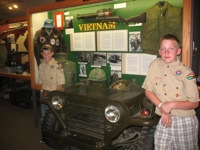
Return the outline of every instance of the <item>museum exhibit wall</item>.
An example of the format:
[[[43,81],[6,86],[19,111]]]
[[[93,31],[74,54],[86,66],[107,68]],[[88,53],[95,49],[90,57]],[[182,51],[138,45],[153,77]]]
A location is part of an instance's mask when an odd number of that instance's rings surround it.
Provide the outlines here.
[[[100,68],[105,71],[107,80],[107,87],[112,83],[114,77],[120,78],[128,80],[136,79],[140,86],[143,82],[149,66],[150,62],[157,57],[159,57],[155,50],[143,48],[141,35],[143,31],[144,26],[151,17],[148,11],[156,12],[160,15],[166,15],[167,11],[162,11],[163,7],[167,2],[167,7],[171,7],[180,9],[179,14],[179,21],[182,21],[182,12],[183,0],[170,0],[166,1],[148,0],[120,0],[116,1],[111,1],[77,6],[55,9],[53,10],[32,12],[28,15],[31,16],[29,23],[30,40],[33,41],[36,31],[42,28],[45,20],[49,18],[54,21],[55,28],[61,32],[67,47],[68,58],[67,59],[76,63],[76,74],[77,82],[83,81],[89,78],[90,71],[96,68]],[[34,65],[34,80],[37,85],[37,66],[35,58],[30,58],[33,60],[32,65]],[[31,46],[31,53],[34,53],[33,43]],[[156,36],[160,36],[164,33],[159,33],[155,32]],[[149,47],[153,48],[157,46],[151,46],[155,43],[152,43]],[[164,24],[160,22],[159,24],[164,28]],[[182,32],[182,23],[179,28]],[[177,13],[173,15],[177,18]],[[182,39],[182,35],[180,35],[181,41]]]

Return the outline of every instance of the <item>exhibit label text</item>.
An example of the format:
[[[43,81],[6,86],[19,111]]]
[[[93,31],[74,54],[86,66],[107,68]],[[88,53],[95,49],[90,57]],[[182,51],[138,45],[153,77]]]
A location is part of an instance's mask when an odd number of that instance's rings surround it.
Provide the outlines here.
[[[101,30],[105,30],[116,29],[116,22],[102,22],[98,23],[94,23],[82,24],[77,25],[79,26],[79,30],[82,31],[86,31]]]

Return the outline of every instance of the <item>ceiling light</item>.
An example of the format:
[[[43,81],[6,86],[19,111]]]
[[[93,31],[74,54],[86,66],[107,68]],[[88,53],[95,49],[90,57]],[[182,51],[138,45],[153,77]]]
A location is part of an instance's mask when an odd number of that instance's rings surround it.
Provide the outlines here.
[[[18,8],[18,6],[19,5],[15,4],[14,3],[13,8]]]
[[[11,10],[13,9],[12,6],[7,7]]]
[[[8,9],[12,10],[13,9],[17,9],[18,7],[18,5],[17,4],[13,4],[9,6]]]

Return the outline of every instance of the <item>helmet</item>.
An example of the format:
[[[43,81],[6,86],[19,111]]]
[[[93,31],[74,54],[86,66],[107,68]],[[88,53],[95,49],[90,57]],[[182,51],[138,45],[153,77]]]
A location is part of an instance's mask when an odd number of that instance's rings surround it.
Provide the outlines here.
[[[14,67],[14,72],[17,74],[21,74],[25,71],[24,70],[23,66],[18,66]]]
[[[121,79],[122,80],[119,80],[114,83],[110,86],[111,89],[120,90],[126,90],[130,89],[130,88],[132,84],[130,81]]]
[[[96,68],[92,70],[89,74],[89,80],[99,81],[107,79],[106,78],[106,74],[104,70],[100,68]]]

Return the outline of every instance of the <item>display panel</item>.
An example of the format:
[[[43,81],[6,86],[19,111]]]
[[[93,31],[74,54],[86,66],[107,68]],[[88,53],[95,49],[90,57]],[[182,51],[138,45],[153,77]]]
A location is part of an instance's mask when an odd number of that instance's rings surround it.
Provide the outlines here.
[[[30,59],[31,76],[31,80],[32,88],[35,89],[39,90],[42,88],[41,87],[38,83],[38,67],[42,59],[40,55],[40,51],[43,45],[48,42],[58,51],[67,51],[67,49],[64,45],[65,40],[62,39],[64,38],[62,34],[59,30],[62,29],[63,24],[62,19],[60,23],[60,17],[57,12],[61,12],[65,9],[69,8],[71,9],[78,6],[83,5],[87,5],[95,3],[104,2],[109,1],[107,0],[96,0],[86,1],[76,0],[78,1],[59,2],[54,4],[50,4],[45,6],[41,6],[33,8],[29,8],[27,11],[28,23],[29,24],[28,29],[28,35]],[[54,24],[54,28],[49,28],[51,23],[48,19],[50,19],[54,21],[58,21]],[[55,32],[53,38],[48,39],[51,32]],[[53,15],[58,15],[58,18],[54,19]],[[47,31],[47,33],[45,33],[47,28],[51,30],[52,31]],[[46,27],[45,25],[46,22]]]
[[[49,18],[55,20],[54,17],[56,12],[64,12],[64,29],[61,31],[64,37],[64,39],[67,45],[67,49],[68,57],[76,63],[77,67],[77,75],[81,74],[83,66],[87,73],[82,76],[78,76],[78,79],[87,78],[90,71],[95,67],[94,62],[100,62],[98,66],[104,69],[109,77],[112,70],[115,66],[103,60],[109,59],[105,57],[111,57],[106,53],[113,53],[117,52],[120,56],[123,53],[146,53],[140,46],[141,36],[140,38],[141,24],[132,23],[128,22],[132,19],[143,23],[145,21],[144,16],[144,12],[159,1],[153,1],[146,3],[146,6],[141,4],[146,0],[138,0],[134,1],[128,0],[121,0],[119,1],[98,1],[86,3],[80,2],[73,4],[71,2],[67,4],[63,3],[58,6],[49,6],[41,9],[41,7],[34,10],[32,9],[28,11],[30,25],[31,23],[32,27],[28,27],[31,33],[29,36],[32,58],[31,56],[32,80],[32,87],[39,89],[37,82],[38,59],[36,58],[33,41],[34,41],[35,34],[44,24],[45,19]],[[115,34],[115,38],[109,38],[112,39],[114,45],[110,45],[111,48],[105,48],[105,41],[106,39],[102,37],[105,33],[108,35]],[[92,44],[85,43],[79,42],[83,45],[78,45],[77,46],[78,42],[74,44],[74,39],[71,43],[71,35],[75,35],[72,37],[83,37],[89,41],[93,41]],[[139,83],[143,81],[144,77],[138,76],[126,75],[124,74],[119,76],[127,79],[132,78],[139,79]],[[113,16],[104,16],[104,19],[96,15],[101,12],[105,15],[108,9],[110,11],[109,14],[112,15],[110,8],[114,9]],[[182,6],[182,0],[175,1],[169,0],[169,3],[175,6]],[[86,63],[84,58],[84,61],[83,57],[79,58],[81,52],[86,52],[80,56],[85,56],[89,59]],[[123,68],[120,61],[118,68]],[[42,19],[39,15],[46,16]],[[117,36],[119,31],[122,36]],[[93,59],[88,58],[88,56],[92,56]],[[83,62],[79,62],[79,59],[82,59]],[[139,40],[138,40],[134,37],[139,37]],[[115,58],[115,54],[111,59]],[[114,20],[114,22],[110,23],[109,22]],[[125,41],[125,42],[120,44],[119,43]],[[40,21],[37,19],[40,18]],[[77,35],[80,34],[81,36]]]

